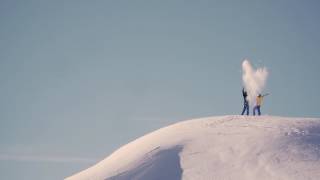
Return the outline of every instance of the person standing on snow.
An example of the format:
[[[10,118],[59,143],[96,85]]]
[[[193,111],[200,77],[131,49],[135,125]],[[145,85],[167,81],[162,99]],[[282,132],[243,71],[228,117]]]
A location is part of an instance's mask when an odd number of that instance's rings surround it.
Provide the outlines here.
[[[262,96],[263,95],[259,94],[256,99],[256,105],[253,109],[253,115],[255,115],[255,112],[257,109],[259,117],[261,115],[261,111],[260,108],[262,104],[263,98],[268,95],[270,94],[266,94]]]
[[[247,98],[247,93],[244,89],[243,87],[242,92],[244,100],[244,105],[243,110],[241,114],[242,115],[244,115],[245,111],[247,111],[247,115],[249,115],[249,104]]]

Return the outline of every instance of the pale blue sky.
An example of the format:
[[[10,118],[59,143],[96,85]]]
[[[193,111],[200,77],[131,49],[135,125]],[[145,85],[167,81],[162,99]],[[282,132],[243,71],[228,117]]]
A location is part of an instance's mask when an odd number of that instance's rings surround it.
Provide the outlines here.
[[[124,144],[146,133],[167,125],[186,119],[229,114],[239,114],[242,109],[241,84],[241,61],[248,57],[255,66],[266,66],[270,73],[266,90],[272,94],[266,98],[262,111],[265,115],[319,117],[320,85],[320,23],[320,3],[316,0],[303,1],[299,0],[233,1],[175,1],[171,0],[151,1],[118,1],[114,0],[96,1],[31,1],[0,0],[0,123],[0,179],[28,179],[32,180],[61,179],[93,164]]]

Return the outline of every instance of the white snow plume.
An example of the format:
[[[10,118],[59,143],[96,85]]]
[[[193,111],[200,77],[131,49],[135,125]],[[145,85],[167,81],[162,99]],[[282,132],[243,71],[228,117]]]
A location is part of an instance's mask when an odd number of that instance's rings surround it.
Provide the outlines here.
[[[262,93],[263,90],[265,86],[268,75],[268,73],[267,68],[264,67],[256,69],[257,70],[254,69],[249,61],[250,60],[245,59],[242,64],[243,74],[242,78],[244,87],[246,90],[248,94],[248,97],[247,97],[250,104],[250,105],[254,105],[256,96],[260,93]]]

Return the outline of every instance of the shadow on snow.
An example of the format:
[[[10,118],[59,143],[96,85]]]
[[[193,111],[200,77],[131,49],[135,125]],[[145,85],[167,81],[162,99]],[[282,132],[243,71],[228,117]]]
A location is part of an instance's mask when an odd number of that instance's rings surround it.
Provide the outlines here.
[[[183,171],[180,165],[180,160],[179,153],[183,150],[182,146],[176,146],[172,148],[160,150],[154,153],[152,156],[148,157],[147,156],[148,160],[133,169],[122,173],[112,177],[107,178],[106,180],[162,180],[168,179],[173,180],[181,180]]]

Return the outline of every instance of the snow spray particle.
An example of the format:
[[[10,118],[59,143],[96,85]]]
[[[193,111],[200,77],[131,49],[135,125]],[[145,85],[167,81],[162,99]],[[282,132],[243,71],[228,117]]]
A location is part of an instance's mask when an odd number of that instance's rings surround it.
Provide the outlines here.
[[[247,97],[250,104],[250,105],[254,105],[256,96],[263,91],[267,79],[268,73],[267,69],[265,67],[259,68],[255,70],[250,63],[249,60],[245,59],[242,64],[243,73],[242,78],[244,87],[246,90],[248,94],[248,97]]]

